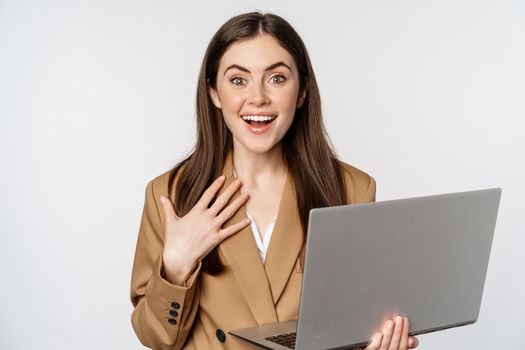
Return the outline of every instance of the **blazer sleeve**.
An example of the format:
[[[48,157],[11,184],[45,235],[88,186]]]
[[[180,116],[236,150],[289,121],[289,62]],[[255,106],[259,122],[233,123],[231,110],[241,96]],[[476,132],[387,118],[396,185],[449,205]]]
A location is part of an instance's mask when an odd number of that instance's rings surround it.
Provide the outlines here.
[[[154,193],[154,184],[155,180],[151,180],[146,187],[144,204],[136,246],[131,279],[131,299],[134,309],[131,315],[131,322],[134,330],[141,343],[147,347],[154,349],[166,349],[175,350],[183,347],[195,318],[198,309],[200,293],[199,284],[199,279],[202,263],[198,265],[194,272],[189,277],[183,286],[173,285],[162,277],[163,273],[162,257],[164,236],[164,230],[162,222],[164,213],[159,210],[160,206],[157,202],[157,193]]]

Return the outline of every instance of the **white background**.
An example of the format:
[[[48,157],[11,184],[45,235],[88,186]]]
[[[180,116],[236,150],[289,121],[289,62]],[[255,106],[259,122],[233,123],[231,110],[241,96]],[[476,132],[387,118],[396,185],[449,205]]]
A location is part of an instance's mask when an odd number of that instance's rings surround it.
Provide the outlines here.
[[[326,125],[340,158],[368,172],[378,180],[378,200],[500,186],[504,188],[479,321],[475,325],[422,336],[420,349],[523,349],[525,277],[523,270],[525,171],[523,132],[525,124],[525,2],[500,0],[450,1],[342,1],[337,5],[326,2],[280,1],[83,1],[49,1],[0,0],[0,339],[0,349],[142,349],[130,325],[129,287],[132,262],[147,181],[169,169],[192,148],[195,138],[195,92],[198,69],[207,44],[220,25],[231,16],[259,8],[285,17],[297,29],[308,47],[321,90]]]

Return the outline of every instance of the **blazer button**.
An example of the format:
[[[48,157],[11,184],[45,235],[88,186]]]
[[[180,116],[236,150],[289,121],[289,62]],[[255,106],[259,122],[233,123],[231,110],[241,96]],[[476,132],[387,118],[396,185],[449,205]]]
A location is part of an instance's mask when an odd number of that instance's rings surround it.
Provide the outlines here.
[[[180,304],[176,302],[172,302],[171,305],[172,308],[176,310],[178,310],[180,308]]]
[[[170,310],[169,313],[172,317],[177,317],[178,315],[177,311],[173,310]]]
[[[174,325],[176,325],[177,321],[175,319],[171,318],[167,321],[171,324]]]
[[[225,333],[220,329],[217,329],[216,334],[217,339],[221,342],[224,343],[226,339]]]

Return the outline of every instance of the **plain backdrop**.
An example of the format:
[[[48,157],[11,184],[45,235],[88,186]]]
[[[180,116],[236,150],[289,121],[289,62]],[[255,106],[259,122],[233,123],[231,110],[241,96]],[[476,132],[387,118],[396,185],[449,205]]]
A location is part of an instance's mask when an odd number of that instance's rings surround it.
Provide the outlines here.
[[[525,2],[501,0],[375,1],[306,2],[302,1],[52,1],[0,0],[0,349],[142,349],[129,323],[132,306],[129,297],[131,269],[147,181],[168,170],[192,149],[195,139],[195,94],[197,75],[206,46],[219,26],[234,15],[253,10],[273,12],[286,18],[303,37],[311,57],[321,91],[326,126],[340,158],[371,174],[377,181],[377,200],[381,200],[501,186],[503,193],[479,320],[474,325],[421,336],[421,349],[523,349],[525,277],[523,270],[525,171],[524,149],[525,83]]]

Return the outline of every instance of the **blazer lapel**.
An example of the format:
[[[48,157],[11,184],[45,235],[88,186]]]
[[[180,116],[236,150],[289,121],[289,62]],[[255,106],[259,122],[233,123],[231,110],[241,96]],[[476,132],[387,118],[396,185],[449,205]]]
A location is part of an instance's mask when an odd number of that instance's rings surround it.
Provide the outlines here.
[[[266,273],[261,261],[260,256],[253,235],[250,224],[240,231],[234,234],[222,242],[218,247],[222,254],[229,260],[232,269],[240,287],[256,320],[259,325],[278,322],[277,316],[272,298],[272,294]],[[226,177],[225,182],[221,188],[219,194],[223,193],[224,191],[234,179],[233,174],[233,168],[232,151],[226,157],[223,173]],[[227,227],[242,220],[247,217],[244,204],[222,227]],[[231,198],[230,203],[241,194],[237,191]]]
[[[292,181],[287,174],[287,177],[281,198],[277,217],[276,221],[268,249],[265,264],[265,269],[269,281],[274,305],[278,301],[291,274],[304,242],[304,238],[297,205],[296,194]]]

